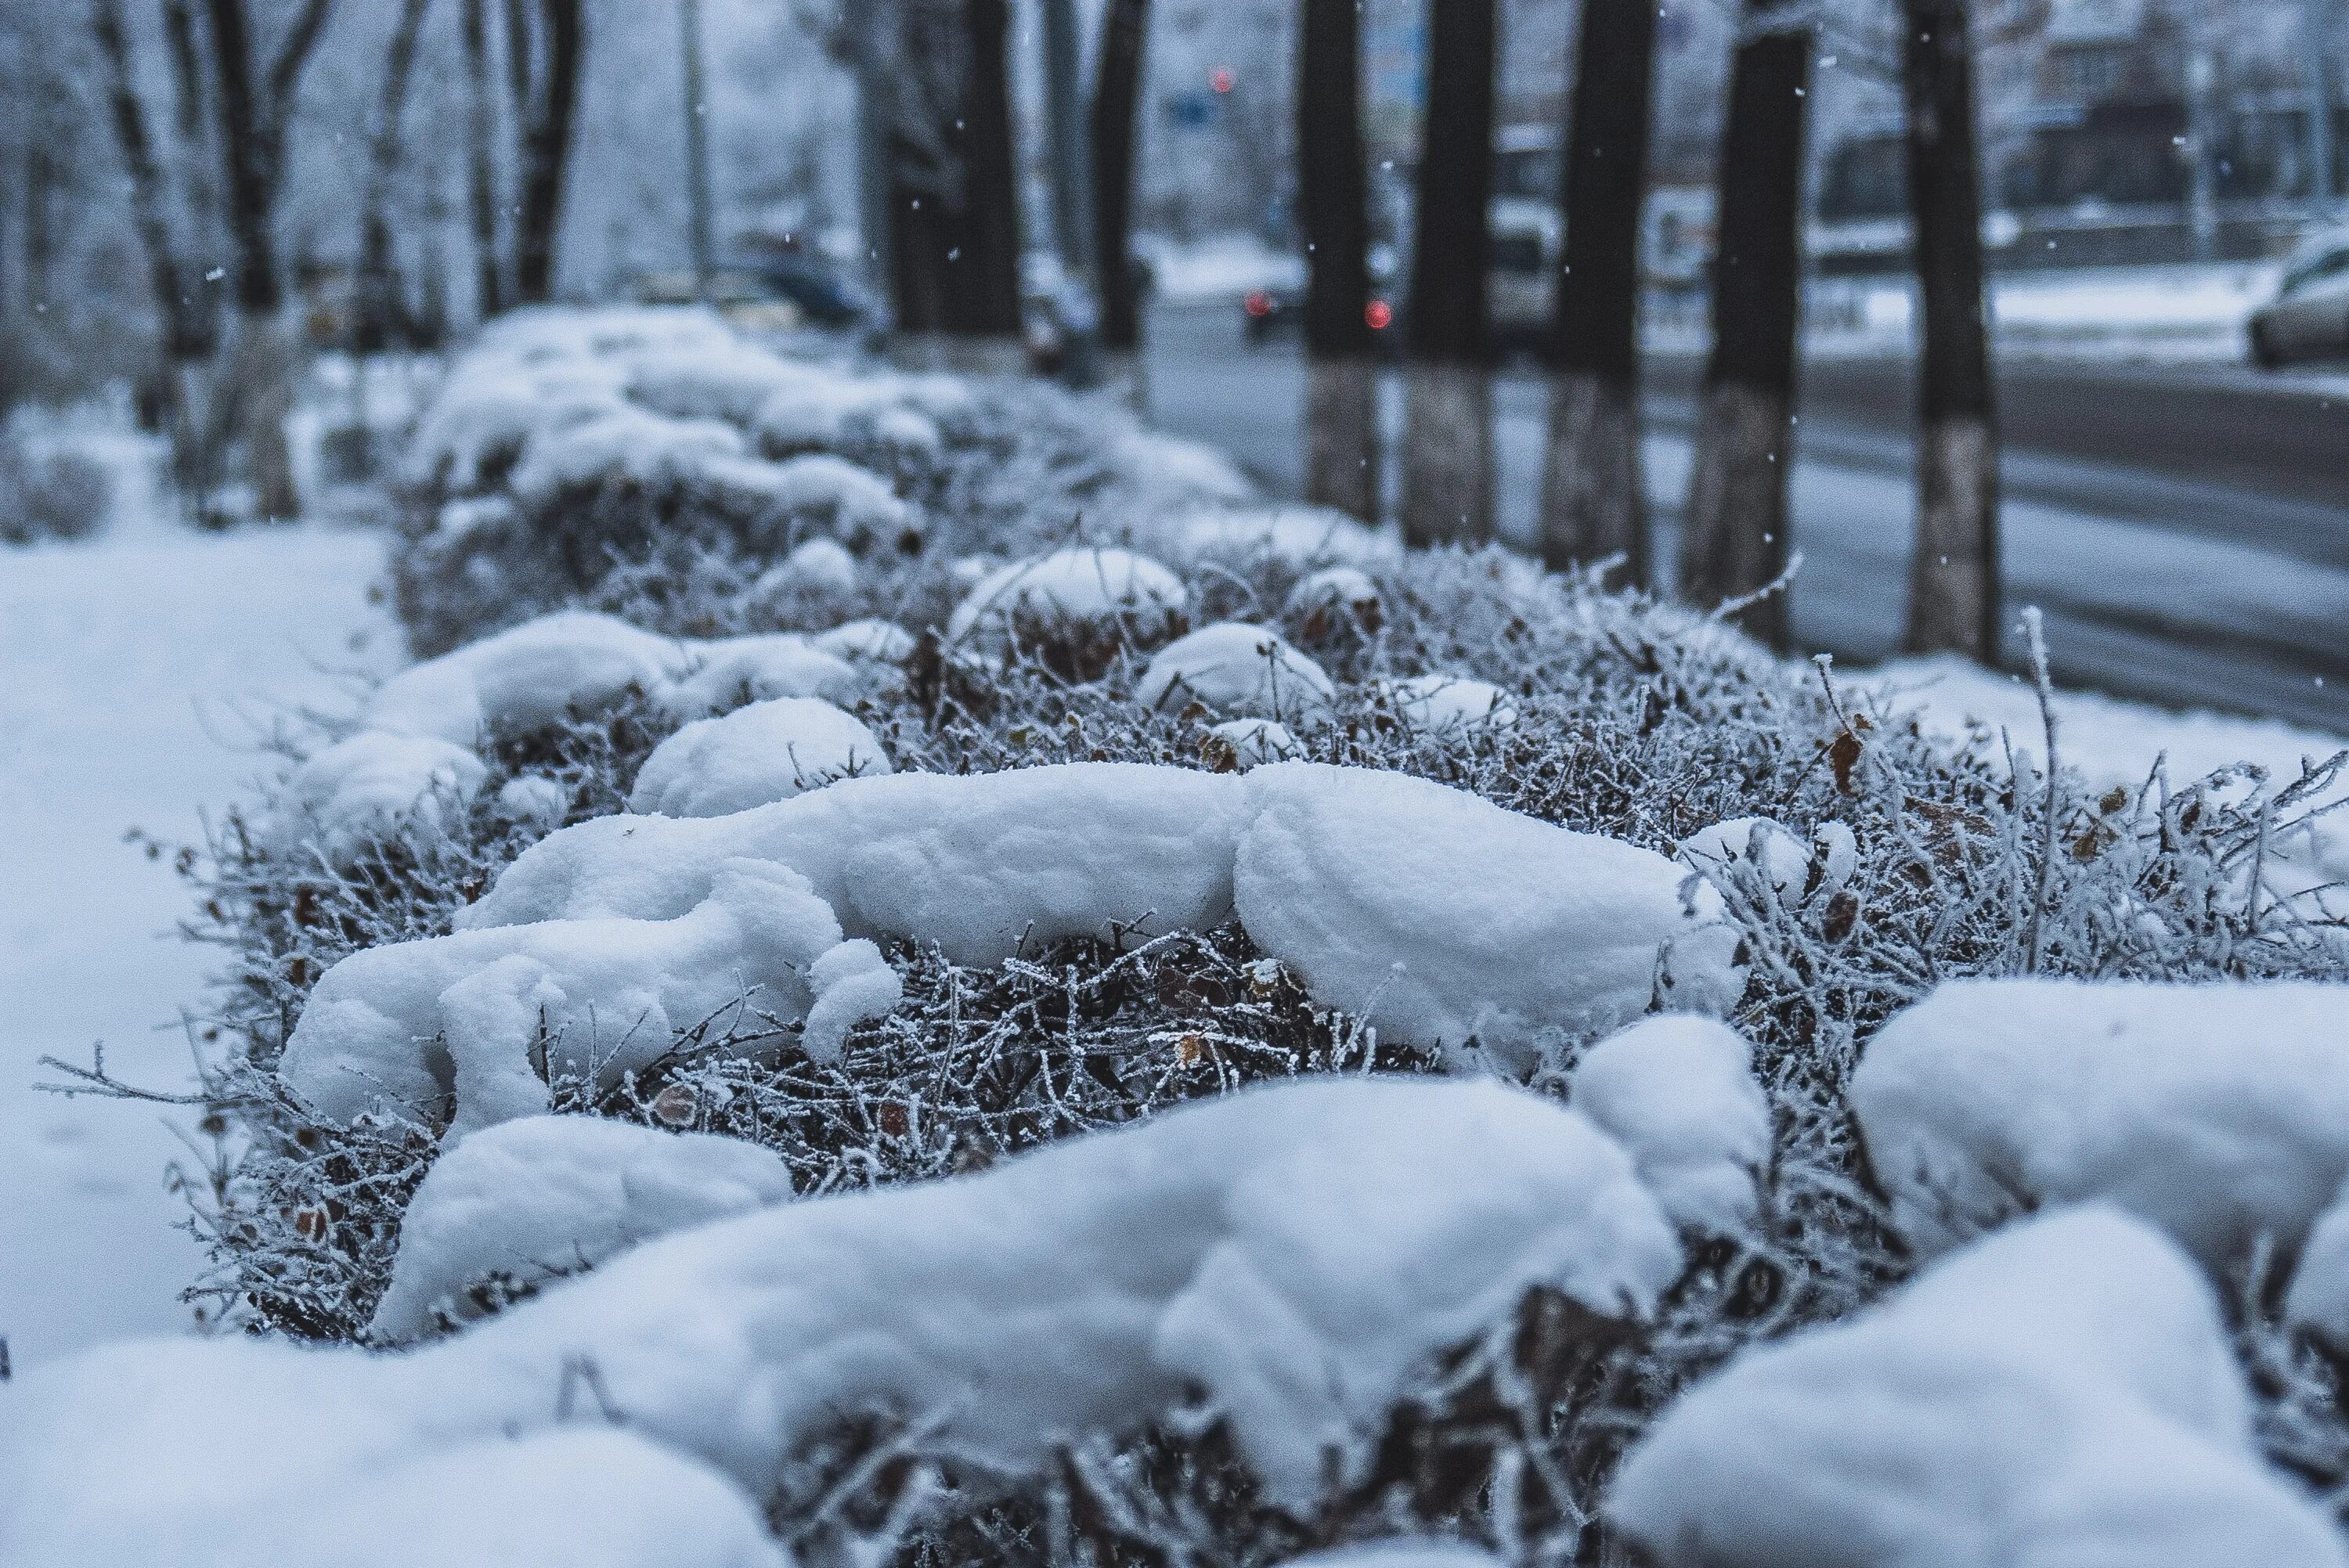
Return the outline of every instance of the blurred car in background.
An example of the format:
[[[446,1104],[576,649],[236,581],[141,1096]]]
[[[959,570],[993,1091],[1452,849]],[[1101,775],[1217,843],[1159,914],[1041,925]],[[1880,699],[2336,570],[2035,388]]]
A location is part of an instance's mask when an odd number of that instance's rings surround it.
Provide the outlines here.
[[[2349,230],[2334,230],[2311,238],[2296,249],[2286,267],[2275,298],[2251,314],[2247,325],[2249,356],[2257,366],[2272,368],[2294,360],[2349,357]]]
[[[811,255],[788,255],[718,267],[709,275],[706,302],[734,325],[750,332],[779,332],[808,327],[856,332],[878,325],[881,313],[859,283]],[[633,280],[631,292],[638,303],[651,304],[700,304],[705,296],[690,269],[640,273]]]

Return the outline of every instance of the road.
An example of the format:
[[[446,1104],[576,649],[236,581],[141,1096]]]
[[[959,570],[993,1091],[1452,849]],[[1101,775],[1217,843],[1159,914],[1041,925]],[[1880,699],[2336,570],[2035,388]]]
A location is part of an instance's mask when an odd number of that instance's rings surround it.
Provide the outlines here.
[[[2007,598],[2044,608],[2058,680],[2163,704],[2267,715],[2349,733],[2349,380],[2307,374],[2267,378],[2247,369],[2009,361],[2000,372]],[[1870,662],[1898,651],[1912,508],[1909,369],[1896,359],[1823,358],[1806,366],[1792,490],[1794,542],[1805,559],[1793,595],[1795,634],[1806,649]],[[1224,448],[1275,494],[1295,494],[1300,482],[1301,361],[1294,340],[1249,347],[1236,308],[1163,305],[1151,315],[1148,366],[1150,417],[1164,428]],[[1698,361],[1667,355],[1651,363],[1646,456],[1661,581],[1668,581],[1690,458]],[[1522,543],[1534,531],[1545,398],[1538,377],[1520,368],[1497,377],[1495,398],[1503,537]],[[1402,425],[1398,388],[1387,395],[1390,438]]]

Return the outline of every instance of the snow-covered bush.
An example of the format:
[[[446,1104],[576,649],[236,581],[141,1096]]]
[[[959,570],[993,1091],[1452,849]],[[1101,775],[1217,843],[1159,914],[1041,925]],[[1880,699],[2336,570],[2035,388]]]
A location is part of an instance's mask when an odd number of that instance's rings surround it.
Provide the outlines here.
[[[1329,1490],[1311,1530],[1275,1505],[1262,1457],[1226,1429],[1173,1417],[1072,1434],[1040,1476],[940,1504],[923,1434],[884,1423],[821,1434],[767,1510],[793,1549],[907,1568],[1187,1560],[1262,1568],[1320,1546],[1408,1532],[1472,1539],[1518,1563],[1606,1560],[1599,1505],[1620,1454],[1680,1393],[1749,1346],[1852,1315],[1899,1284],[1912,1259],[1852,1115],[1851,1077],[1890,1017],[1970,977],[2227,984],[2349,979],[2342,934],[2313,902],[2266,884],[2269,846],[2288,841],[2331,779],[2147,778],[2127,790],[2044,774],[1817,672],[1792,672],[1714,623],[1486,552],[1411,554],[1343,518],[1260,506],[1059,395],[794,367],[698,338],[649,354],[626,319],[553,332],[574,401],[728,425],[759,462],[827,454],[865,466],[920,516],[920,554],[795,523],[768,538],[677,524],[629,479],[599,490],[650,543],[565,558],[566,536],[502,486],[537,425],[521,402],[506,452],[451,449],[419,490],[538,522],[499,535],[478,578],[457,542],[412,531],[400,562],[401,606],[430,661],[384,686],[358,724],[461,748],[481,774],[405,811],[357,793],[345,841],[286,837],[280,806],[230,819],[206,863],[208,929],[233,952],[208,1089],[223,1141],[197,1216],[216,1260],[202,1294],[229,1322],[308,1339],[367,1342],[395,1277],[411,1195],[472,1148],[536,1119],[467,1120],[457,1057],[494,1064],[517,1111],[735,1139],[775,1161],[799,1196],[939,1181],[1262,1080],[1495,1072],[1576,1107],[1621,1150],[1685,1248],[1646,1316],[1600,1334],[1555,1304],[1402,1383],[1364,1480]],[[2281,1316],[2278,1271],[2228,1294],[2261,1448],[2323,1486],[2349,1481],[2349,1437],[2325,1355]],[[818,783],[767,735],[761,709],[823,700],[895,771]],[[496,1310],[543,1279],[432,1286],[491,1333],[632,1264],[589,1236],[545,1275],[591,1270],[528,1306]],[[806,888],[806,931],[765,945],[709,907],[735,861]],[[358,1083],[408,1082],[414,1093],[320,1104],[317,998],[373,1009]],[[1189,625],[1246,628],[1248,680],[1175,654]],[[609,1194],[582,1201],[607,1238],[637,1223]],[[491,635],[539,609],[605,612]],[[1318,700],[1292,711],[1288,676],[1306,666]],[[2306,1254],[2349,1252],[2319,1221]]]
[[[114,473],[100,459],[68,447],[26,441],[11,429],[0,428],[0,543],[23,544],[45,539],[78,539],[91,533],[104,522],[114,500]]]

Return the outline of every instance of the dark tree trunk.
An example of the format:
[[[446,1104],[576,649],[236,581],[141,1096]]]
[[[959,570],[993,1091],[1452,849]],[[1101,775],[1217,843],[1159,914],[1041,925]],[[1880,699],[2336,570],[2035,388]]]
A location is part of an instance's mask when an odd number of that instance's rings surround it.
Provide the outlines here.
[[[95,0],[91,15],[93,36],[105,66],[109,118],[129,181],[132,222],[147,258],[150,286],[162,328],[162,352],[166,362],[190,358],[195,335],[191,328],[191,280],[180,255],[170,216],[171,197],[166,174],[157,160],[144,105],[138,89],[119,0]]]
[[[468,195],[478,317],[484,321],[501,313],[504,306],[494,162],[495,119],[488,55],[486,0],[463,0],[461,25],[468,88]]]
[[[1408,428],[1402,517],[1406,537],[1413,543],[1484,541],[1492,534],[1493,463],[1490,405],[1488,287],[1496,23],[1495,0],[1431,0],[1429,73],[1409,315]]]
[[[948,225],[957,254],[947,259],[945,331],[967,338],[1019,340],[1021,330],[1020,263],[1022,242],[1008,64],[1009,0],[966,0],[966,74],[958,125],[950,129],[949,145],[957,153],[962,173],[959,203]]]
[[[230,382],[256,506],[266,518],[292,518],[300,509],[285,423],[292,411],[295,348],[282,319],[285,285],[274,245],[274,217],[284,170],[285,142],[300,77],[326,20],[332,0],[304,0],[264,73],[256,74],[246,0],[206,0],[224,185],[225,217],[235,260],[235,296],[240,318]]]
[[[360,249],[353,322],[355,348],[359,354],[381,353],[406,328],[388,210],[391,191],[401,156],[401,119],[429,0],[403,0],[386,56],[386,68],[368,144],[369,170],[362,199]]]
[[[1702,382],[1694,469],[1680,564],[1682,591],[1703,606],[1752,597],[1782,574],[1788,557],[1787,498],[1801,285],[1801,201],[1807,100],[1815,39],[1796,0],[1747,0],[1748,39],[1736,50],[1719,170],[1720,211],[1711,302],[1713,347]],[[1780,591],[1753,600],[1735,617],[1749,632],[1777,646],[1787,638],[1785,594]]]
[[[1361,119],[1360,20],[1355,0],[1305,0],[1296,103],[1301,214],[1308,248],[1308,282],[1303,328],[1308,362],[1307,425],[1307,499],[1372,521],[1379,515],[1374,335],[1367,315],[1370,304],[1368,187]]]
[[[1141,340],[1140,302],[1131,245],[1131,223],[1136,118],[1149,17],[1149,0],[1107,0],[1102,15],[1090,126],[1093,190],[1094,251],[1102,310],[1102,347],[1112,355],[1127,356],[1138,350]]]
[[[1656,14],[1653,0],[1585,0],[1581,19],[1571,124],[1562,168],[1561,222],[1564,239],[1557,294],[1547,348],[1552,377],[1543,507],[1544,560],[1557,569],[1620,555],[1633,584],[1646,582],[1649,552],[1641,475],[1638,401],[1641,227],[1648,173]]]
[[[517,301],[539,304],[552,299],[563,193],[572,144],[579,82],[585,52],[585,0],[539,0],[539,16],[544,30],[543,67],[527,73],[536,77],[526,108],[521,152],[513,273]],[[510,47],[527,61],[530,54],[525,35],[510,40]]]
[[[2000,637],[1997,446],[1984,307],[1979,168],[1968,0],[1905,0],[1904,78],[1913,249],[1921,302],[1918,526],[1910,571],[1907,646],[1916,652],[1954,651],[1993,663]]]

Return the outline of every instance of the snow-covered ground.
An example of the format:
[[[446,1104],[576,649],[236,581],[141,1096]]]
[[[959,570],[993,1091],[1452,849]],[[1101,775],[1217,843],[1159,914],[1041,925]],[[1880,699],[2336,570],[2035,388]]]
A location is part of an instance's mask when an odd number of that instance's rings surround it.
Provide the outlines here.
[[[200,997],[211,954],[175,938],[189,896],[171,867],[123,841],[133,827],[175,845],[199,840],[202,810],[243,799],[268,763],[250,744],[278,702],[325,704],[349,688],[334,672],[379,665],[397,655],[398,634],[365,596],[382,562],[376,535],[308,529],[204,536],[140,515],[135,504],[109,533],[85,543],[8,552],[0,560],[0,815],[8,830],[0,866],[0,1329],[18,1366],[127,1334],[169,1331],[190,1321],[176,1298],[202,1261],[190,1240],[170,1229],[183,1210],[163,1185],[165,1167],[181,1150],[161,1109],[33,1093],[42,1054],[86,1061],[93,1042],[104,1042],[109,1068],[138,1082],[179,1088],[191,1078],[179,1010]]]

